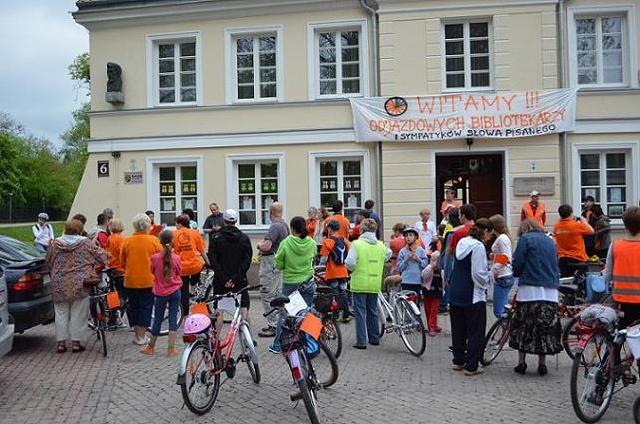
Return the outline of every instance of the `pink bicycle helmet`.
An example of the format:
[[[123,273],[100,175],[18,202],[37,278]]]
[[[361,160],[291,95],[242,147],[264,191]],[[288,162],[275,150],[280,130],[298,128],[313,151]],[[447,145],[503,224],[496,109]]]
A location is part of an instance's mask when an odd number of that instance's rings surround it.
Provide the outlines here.
[[[208,330],[211,324],[211,321],[209,317],[203,314],[195,314],[187,316],[184,323],[183,332],[185,335],[190,334],[198,334]]]

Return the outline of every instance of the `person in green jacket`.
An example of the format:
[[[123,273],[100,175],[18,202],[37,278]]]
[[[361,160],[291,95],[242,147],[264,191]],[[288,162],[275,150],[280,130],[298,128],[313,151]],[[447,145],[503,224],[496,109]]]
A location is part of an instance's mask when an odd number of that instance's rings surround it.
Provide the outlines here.
[[[313,278],[313,268],[312,263],[318,250],[315,241],[308,234],[306,225],[306,221],[303,217],[297,216],[290,221],[291,235],[287,236],[280,244],[275,256],[275,268],[283,272],[283,280],[282,295],[287,296],[299,289],[300,286]],[[312,305],[313,299],[315,292],[315,284],[312,282],[299,292],[307,304]],[[282,329],[282,323],[278,322],[276,330],[276,335],[273,344],[269,346],[269,350],[273,353],[280,353],[280,336]]]
[[[345,261],[348,268],[352,271],[351,278],[351,290],[353,297],[356,327],[356,343],[353,347],[359,349],[366,349],[368,340],[369,344],[376,346],[379,342],[378,295],[381,289],[384,265],[391,257],[391,251],[382,242],[377,240],[376,235],[377,224],[373,219],[367,218],[361,222],[361,236],[351,244],[351,248]]]

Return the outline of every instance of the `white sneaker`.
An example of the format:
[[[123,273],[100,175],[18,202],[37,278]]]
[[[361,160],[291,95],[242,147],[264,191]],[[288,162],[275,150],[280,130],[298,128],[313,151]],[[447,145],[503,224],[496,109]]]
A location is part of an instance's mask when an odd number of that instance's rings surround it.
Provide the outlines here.
[[[140,346],[146,345],[148,344],[150,340],[148,336],[145,335],[142,339],[138,339],[137,337],[134,337],[134,340],[131,342],[134,344]]]

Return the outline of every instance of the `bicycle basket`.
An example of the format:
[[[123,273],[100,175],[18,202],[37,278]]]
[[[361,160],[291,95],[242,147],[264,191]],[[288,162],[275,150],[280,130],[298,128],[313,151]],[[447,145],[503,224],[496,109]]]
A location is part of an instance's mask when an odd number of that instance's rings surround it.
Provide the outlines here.
[[[314,307],[318,312],[323,313],[327,313],[331,311],[331,307],[334,297],[333,292],[322,292],[318,291],[314,298]]]
[[[106,294],[107,307],[111,310],[119,308],[121,304],[120,303],[120,299],[119,295],[117,291],[113,291],[115,292],[110,292]]]
[[[633,355],[636,360],[640,360],[640,324],[632,327],[627,327],[627,333],[626,340],[627,338],[627,343]]]
[[[596,304],[588,307],[579,314],[578,318],[582,324],[589,325],[600,324],[606,328],[609,332],[613,332],[618,319],[617,312],[612,308],[607,306]]]

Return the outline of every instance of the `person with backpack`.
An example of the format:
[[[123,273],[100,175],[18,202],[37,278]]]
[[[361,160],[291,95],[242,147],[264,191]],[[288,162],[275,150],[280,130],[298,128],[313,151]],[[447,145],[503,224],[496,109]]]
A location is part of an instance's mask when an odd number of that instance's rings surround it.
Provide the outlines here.
[[[350,317],[349,304],[347,294],[347,288],[349,275],[345,262],[349,249],[349,242],[339,235],[340,225],[337,221],[330,221],[327,226],[328,235],[321,246],[320,255],[320,265],[326,265],[326,271],[325,276],[327,284],[338,294],[338,298],[342,311],[342,322],[346,323],[350,321]]]
[[[402,232],[405,239],[406,245],[400,252],[397,261],[397,268],[402,277],[402,289],[412,291],[420,295],[422,280],[421,273],[426,268],[428,261],[425,251],[420,245],[418,232],[414,227],[409,227]]]
[[[35,247],[41,251],[46,253],[55,237],[54,232],[52,226],[48,223],[49,217],[47,213],[42,212],[38,216],[38,222],[32,226],[32,230],[34,238],[34,243]]]

